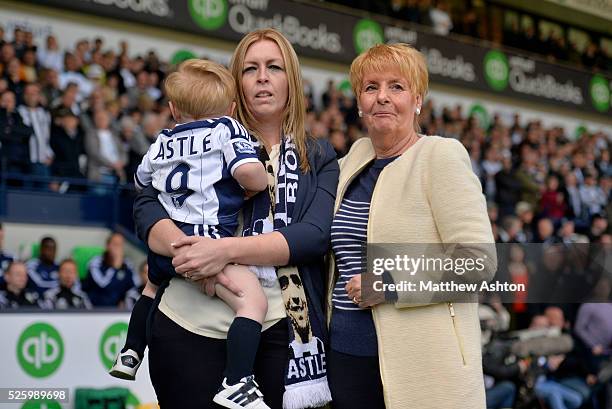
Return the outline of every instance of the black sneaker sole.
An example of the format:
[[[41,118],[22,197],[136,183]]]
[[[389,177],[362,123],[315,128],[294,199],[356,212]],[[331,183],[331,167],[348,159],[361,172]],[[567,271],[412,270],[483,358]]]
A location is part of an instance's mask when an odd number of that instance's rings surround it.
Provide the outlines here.
[[[109,372],[110,375],[116,378],[122,379],[124,380],[135,381],[135,376],[132,376],[123,372],[117,370],[113,370]]]

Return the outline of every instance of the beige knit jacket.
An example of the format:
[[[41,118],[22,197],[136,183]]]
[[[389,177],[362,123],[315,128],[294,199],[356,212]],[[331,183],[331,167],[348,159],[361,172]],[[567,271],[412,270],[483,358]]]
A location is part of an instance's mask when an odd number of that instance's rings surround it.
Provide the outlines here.
[[[400,295],[397,304],[380,304],[371,309],[377,334],[380,369],[386,409],[485,409],[485,398],[482,368],[479,320],[476,303],[463,303],[409,304],[410,300]],[[464,147],[457,140],[431,136],[424,136],[397,159],[383,169],[376,184],[371,201],[367,238],[368,243],[494,243],[480,183],[471,168],[469,157]],[[370,138],[364,138],[357,141],[340,164],[340,175],[335,208],[336,212],[351,181],[375,156]],[[497,264],[494,247],[488,246],[492,250],[488,257],[485,271],[481,277],[463,277],[467,280],[489,280],[493,277]],[[328,312],[331,312],[331,294],[336,278],[335,267],[331,265],[328,286]]]

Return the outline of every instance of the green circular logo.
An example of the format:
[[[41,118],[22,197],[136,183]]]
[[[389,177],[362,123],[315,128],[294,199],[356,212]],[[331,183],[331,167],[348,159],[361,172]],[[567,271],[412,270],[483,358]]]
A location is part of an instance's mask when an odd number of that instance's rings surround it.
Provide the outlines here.
[[[489,129],[490,119],[488,112],[481,104],[475,103],[477,104],[472,105],[469,111],[469,116],[473,116],[477,118],[480,127],[484,129]]]
[[[503,52],[496,50],[491,50],[485,55],[484,62],[484,70],[485,78],[490,87],[497,91],[501,91],[507,88],[509,76],[509,67],[507,58]]]
[[[581,137],[582,137],[582,135],[588,132],[588,131],[587,127],[583,124],[581,124],[575,129],[574,134],[575,138],[577,139]]]
[[[590,82],[590,92],[591,98],[593,105],[598,111],[603,112],[607,112],[610,107],[610,88],[608,82],[605,78],[600,75],[595,75]]]
[[[223,26],[227,20],[228,10],[227,0],[188,0],[188,7],[190,15],[197,25],[206,30],[215,30]]]
[[[355,26],[353,30],[354,44],[356,50],[358,54],[377,44],[383,43],[384,39],[382,27],[375,21],[368,19],[361,19]]]
[[[32,400],[26,402],[20,409],[62,409],[62,407],[57,401],[53,400]]]
[[[52,326],[46,323],[39,322],[31,325],[24,330],[19,338],[17,345],[17,355],[18,361],[22,369],[29,375],[36,378],[41,378],[49,376],[56,371],[61,364],[64,352],[64,347],[62,339],[58,331]]]
[[[114,363],[117,355],[119,353],[125,342],[128,328],[128,324],[124,322],[117,322],[108,327],[103,334],[100,340],[99,349],[100,358],[103,365],[106,369],[110,369]]]
[[[350,96],[352,95],[352,87],[350,82],[348,79],[344,79],[343,81],[338,84],[337,89],[342,93],[345,95]]]
[[[189,50],[181,49],[174,53],[170,60],[170,64],[173,65],[177,65],[187,60],[197,58],[196,54]]]

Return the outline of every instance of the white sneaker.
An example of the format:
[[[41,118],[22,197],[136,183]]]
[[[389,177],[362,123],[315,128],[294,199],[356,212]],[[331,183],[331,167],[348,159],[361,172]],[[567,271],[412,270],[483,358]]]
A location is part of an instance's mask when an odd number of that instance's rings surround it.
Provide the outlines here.
[[[126,352],[120,352],[117,357],[113,366],[109,372],[110,375],[117,378],[128,380],[135,380],[136,373],[141,363],[141,360],[136,352],[129,348]]]
[[[242,378],[240,381],[233,385],[227,385],[227,378],[224,378],[221,387],[213,399],[214,402],[224,407],[232,409],[271,409],[265,403],[263,399],[263,395],[259,389],[259,385],[255,381],[253,375]]]

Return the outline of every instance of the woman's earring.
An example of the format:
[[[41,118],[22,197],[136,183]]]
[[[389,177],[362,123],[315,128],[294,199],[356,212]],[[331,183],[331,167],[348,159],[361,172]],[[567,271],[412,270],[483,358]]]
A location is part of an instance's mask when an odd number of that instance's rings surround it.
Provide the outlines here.
[[[358,110],[358,115],[359,117],[363,117],[363,112],[360,110]]]
[[[421,110],[420,107],[416,107],[415,110],[415,112],[417,116],[420,115]]]

